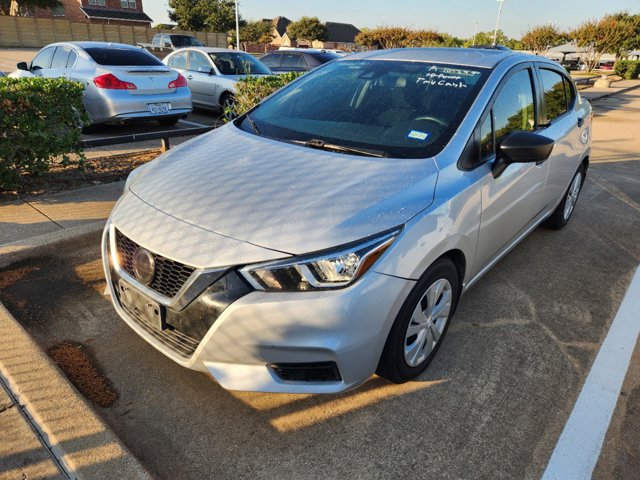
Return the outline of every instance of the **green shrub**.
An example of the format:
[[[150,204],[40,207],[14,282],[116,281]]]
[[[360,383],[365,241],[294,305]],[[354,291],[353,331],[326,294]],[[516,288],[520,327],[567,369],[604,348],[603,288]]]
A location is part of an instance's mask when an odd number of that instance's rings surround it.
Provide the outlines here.
[[[64,79],[38,78],[0,78],[0,191],[12,189],[22,181],[25,173],[35,175],[48,171],[53,160],[58,156],[64,164],[72,163],[70,154],[77,154],[75,162],[83,163],[84,157],[79,147],[81,128],[87,121],[82,102],[84,85]]]
[[[242,115],[251,109],[264,99],[276,91],[302,75],[301,73],[291,73],[286,73],[288,74],[260,77],[249,77],[240,80],[237,84],[236,100],[235,111],[237,115]]]
[[[615,73],[620,76],[626,79],[638,79],[640,76],[640,60],[620,60],[616,62],[615,69]]]

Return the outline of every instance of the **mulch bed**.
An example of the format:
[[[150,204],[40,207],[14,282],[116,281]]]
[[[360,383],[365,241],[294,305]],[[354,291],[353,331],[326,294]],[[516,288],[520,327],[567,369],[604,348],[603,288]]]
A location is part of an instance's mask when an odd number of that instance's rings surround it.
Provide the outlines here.
[[[10,192],[0,192],[0,201],[10,201],[25,197],[59,192],[84,187],[116,182],[126,179],[128,175],[133,169],[154,159],[160,154],[160,150],[148,150],[136,153],[109,156],[87,159],[83,168],[73,165],[64,166],[58,162],[52,165],[50,171],[38,176],[25,175],[23,183],[17,190]]]
[[[82,345],[69,342],[65,342],[48,349],[48,353],[55,362],[64,372],[68,378],[81,393],[90,401],[95,405],[104,408],[112,406],[118,399],[118,395],[111,385],[108,379],[100,372],[93,359],[89,354],[86,347]]]

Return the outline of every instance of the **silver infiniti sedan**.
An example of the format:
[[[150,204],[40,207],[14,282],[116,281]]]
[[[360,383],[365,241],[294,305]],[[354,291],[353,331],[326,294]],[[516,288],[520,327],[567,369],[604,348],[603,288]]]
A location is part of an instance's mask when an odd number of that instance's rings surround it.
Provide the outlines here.
[[[256,76],[273,75],[270,69],[250,54],[243,52],[226,49],[206,47],[189,47],[173,52],[162,61],[167,65],[176,70],[186,77],[188,85],[192,92],[194,106],[221,111],[228,120],[232,120],[236,115],[232,112],[235,104],[236,84],[239,79],[249,76]]]
[[[227,390],[310,393],[340,392],[356,387],[375,373],[392,382],[405,382],[422,373],[439,349],[463,293],[540,223],[559,230],[571,219],[589,165],[592,113],[563,69],[547,59],[499,50],[467,49],[400,49],[356,54],[325,65],[293,82],[232,123],[182,145],[132,173],[104,231],[102,248],[105,272],[115,310],[137,334],[180,365],[209,373]]]
[[[22,62],[18,64],[18,69],[9,76],[16,77],[38,77],[52,78],[63,77],[83,83],[85,87],[84,105],[92,124],[126,124],[134,120],[155,120],[164,125],[173,125],[192,111],[191,94],[184,77],[168,68],[158,59],[145,50],[128,45],[112,43],[94,42],[65,42],[51,44],[41,50],[29,64]]]

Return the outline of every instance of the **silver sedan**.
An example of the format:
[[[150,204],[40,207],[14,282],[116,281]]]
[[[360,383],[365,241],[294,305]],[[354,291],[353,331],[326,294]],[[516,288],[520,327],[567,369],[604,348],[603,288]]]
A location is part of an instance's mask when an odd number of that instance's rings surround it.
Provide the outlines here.
[[[63,77],[83,83],[85,87],[84,105],[92,124],[113,123],[127,124],[135,119],[148,120],[155,120],[164,125],[172,125],[192,111],[191,95],[184,77],[168,68],[152,55],[142,49],[122,44],[95,42],[63,42],[49,45],[41,50],[29,64],[22,62],[18,64],[18,69],[9,76],[16,77],[39,77],[52,78]]]
[[[236,83],[239,79],[254,76],[272,75],[271,70],[250,54],[233,50],[207,47],[189,47],[173,52],[162,61],[167,65],[184,75],[192,92],[194,106],[212,109],[222,112],[228,120],[234,118],[233,108],[235,103]]]
[[[210,373],[223,387],[236,390],[307,393],[337,393],[360,385],[375,372],[391,382],[405,382],[421,374],[437,353],[464,293],[538,225],[561,229],[572,217],[589,166],[592,112],[563,68],[544,58],[495,49],[401,49],[354,54],[321,67],[292,82],[236,121],[187,143],[134,171],[106,226],[103,245],[104,267],[114,306],[126,323],[149,343],[182,366]],[[511,302],[497,293],[489,302]]]

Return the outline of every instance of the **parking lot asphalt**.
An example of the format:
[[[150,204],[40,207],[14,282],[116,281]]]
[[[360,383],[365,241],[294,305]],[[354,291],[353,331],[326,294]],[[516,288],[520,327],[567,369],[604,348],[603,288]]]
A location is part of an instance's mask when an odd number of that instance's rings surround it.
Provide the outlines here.
[[[99,259],[99,235],[84,236],[63,246],[54,255],[16,263],[1,271],[0,299],[45,349],[66,340],[87,346],[120,397],[114,406],[97,410],[137,457],[160,478],[281,478],[285,476],[305,478],[387,478],[406,475],[423,478],[540,478],[640,259],[640,146],[634,137],[640,117],[640,90],[604,101],[596,110],[592,164],[578,205],[570,224],[560,232],[537,229],[466,294],[435,361],[417,380],[403,385],[390,385],[375,377],[359,389],[338,396],[259,394],[225,391],[207,376],[181,368],[140,339],[117,316],[103,294],[104,282]],[[638,347],[628,376],[594,478],[634,478],[640,457]]]

